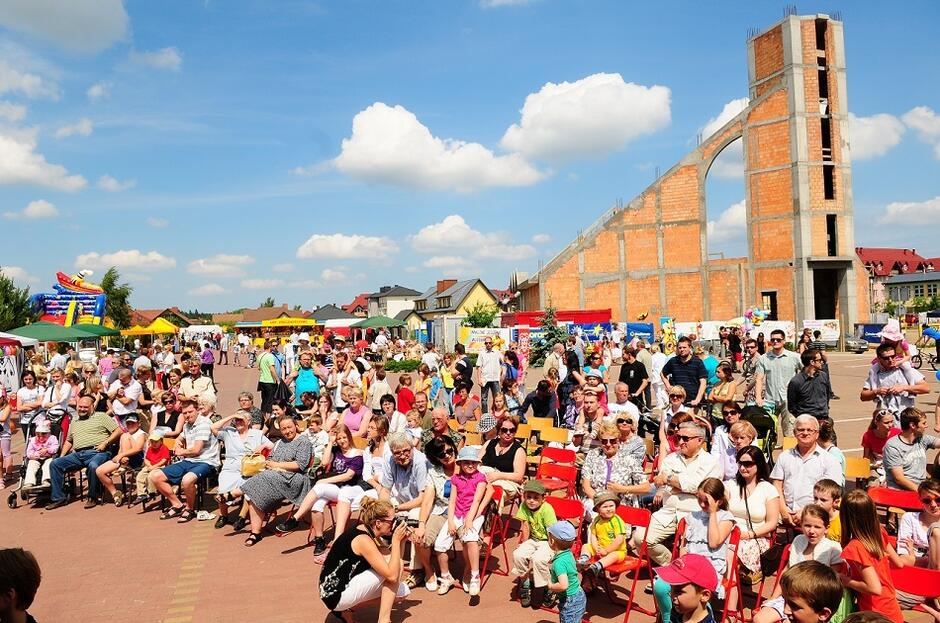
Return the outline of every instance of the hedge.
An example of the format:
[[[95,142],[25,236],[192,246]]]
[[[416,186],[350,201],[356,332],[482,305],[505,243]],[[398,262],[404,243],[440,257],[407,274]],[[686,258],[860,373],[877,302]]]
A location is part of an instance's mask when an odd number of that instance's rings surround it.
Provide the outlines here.
[[[422,363],[420,359],[404,359],[400,361],[390,359],[386,361],[385,366],[386,371],[391,372],[415,372]]]

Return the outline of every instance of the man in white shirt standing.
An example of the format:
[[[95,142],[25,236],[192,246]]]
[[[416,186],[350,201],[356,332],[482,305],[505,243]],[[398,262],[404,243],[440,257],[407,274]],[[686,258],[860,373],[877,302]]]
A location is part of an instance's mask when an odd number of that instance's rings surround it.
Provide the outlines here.
[[[476,366],[478,370],[478,381],[481,387],[481,406],[482,412],[486,413],[488,404],[488,391],[494,396],[500,392],[500,381],[502,369],[502,357],[498,352],[493,350],[493,341],[491,337],[486,337],[484,341],[484,350],[478,356]]]

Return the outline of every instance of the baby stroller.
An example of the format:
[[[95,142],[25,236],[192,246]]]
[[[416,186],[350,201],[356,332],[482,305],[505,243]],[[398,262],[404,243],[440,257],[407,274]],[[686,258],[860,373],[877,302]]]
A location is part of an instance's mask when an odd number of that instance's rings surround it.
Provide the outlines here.
[[[40,499],[49,495],[50,491],[49,487],[41,484],[37,486],[26,488],[25,483],[27,473],[28,461],[26,457],[26,449],[35,434],[35,428],[40,421],[48,421],[51,426],[51,434],[57,436],[61,446],[70,421],[68,414],[64,410],[53,409],[37,414],[27,426],[27,443],[23,450],[23,457],[19,471],[19,480],[16,486],[10,490],[7,500],[8,508],[15,509],[18,505],[17,497],[26,504],[31,498]],[[53,460],[54,456],[45,460],[47,461]]]
[[[747,405],[742,410],[741,419],[752,424],[757,432],[757,436],[753,444],[760,448],[765,455],[768,467],[772,467],[774,463],[773,458],[773,452],[775,448],[777,439],[776,430],[777,423],[775,418],[769,414],[762,408],[755,405]]]

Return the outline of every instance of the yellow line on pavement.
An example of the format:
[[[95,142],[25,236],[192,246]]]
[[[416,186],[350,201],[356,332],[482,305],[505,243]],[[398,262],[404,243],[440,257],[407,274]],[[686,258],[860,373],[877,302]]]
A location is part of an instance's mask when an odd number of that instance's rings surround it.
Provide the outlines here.
[[[209,549],[210,539],[212,534],[210,522],[199,522],[193,526],[189,542],[174,585],[163,623],[191,623],[197,602]]]

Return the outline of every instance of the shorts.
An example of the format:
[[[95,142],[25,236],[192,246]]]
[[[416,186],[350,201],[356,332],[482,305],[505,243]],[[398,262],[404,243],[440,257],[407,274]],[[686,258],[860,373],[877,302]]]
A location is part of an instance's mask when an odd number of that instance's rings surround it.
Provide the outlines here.
[[[208,463],[183,460],[162,468],[161,470],[169,483],[173,485],[179,485],[186,474],[191,473],[195,474],[198,479],[203,479],[209,476],[215,472],[215,467]]]
[[[433,547],[439,533],[446,527],[447,523],[446,515],[431,515],[425,523],[425,532],[424,545],[428,547]]]
[[[456,536],[460,538],[463,543],[480,541],[479,533],[483,526],[485,515],[480,515],[474,519],[473,523],[469,527],[465,527],[463,523],[463,518],[455,518],[454,521],[457,527],[457,532]],[[434,546],[435,551],[440,552],[445,552],[449,550],[454,542],[454,536],[449,533],[445,519],[445,526],[440,531],[435,541]]]
[[[582,549],[582,555],[587,555],[592,558],[599,558],[593,551],[590,544],[586,542]],[[623,562],[626,558],[627,554],[625,550],[620,550],[611,553],[617,555],[616,562]]]

